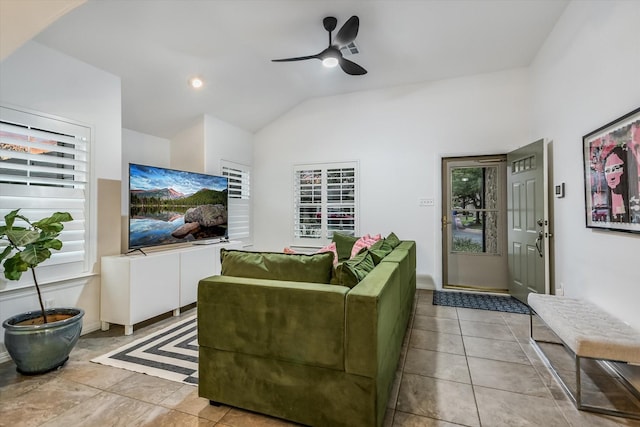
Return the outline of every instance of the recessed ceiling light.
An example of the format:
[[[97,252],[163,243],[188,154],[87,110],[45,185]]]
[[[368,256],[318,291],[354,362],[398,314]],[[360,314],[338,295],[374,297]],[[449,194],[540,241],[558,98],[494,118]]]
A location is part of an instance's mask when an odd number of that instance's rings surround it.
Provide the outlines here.
[[[197,89],[203,88],[204,82],[200,77],[193,77],[189,79],[189,84],[192,88]]]

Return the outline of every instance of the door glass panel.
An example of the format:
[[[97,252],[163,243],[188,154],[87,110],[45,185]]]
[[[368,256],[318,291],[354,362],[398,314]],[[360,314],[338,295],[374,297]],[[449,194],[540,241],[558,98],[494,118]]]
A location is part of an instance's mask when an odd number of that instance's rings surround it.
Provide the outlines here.
[[[466,167],[452,168],[450,177],[451,187],[451,223],[452,229],[450,247],[452,252],[495,254],[500,254],[498,233],[499,221],[498,175],[498,169],[495,165],[486,167]]]

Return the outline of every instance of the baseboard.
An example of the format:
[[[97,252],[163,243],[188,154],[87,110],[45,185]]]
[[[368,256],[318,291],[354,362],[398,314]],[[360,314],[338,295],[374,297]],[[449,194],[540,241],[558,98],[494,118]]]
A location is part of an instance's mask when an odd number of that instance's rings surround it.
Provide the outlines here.
[[[101,322],[98,320],[90,322],[83,322],[83,326],[82,330],[81,335],[84,335],[101,329]]]
[[[434,281],[432,276],[430,275],[416,275],[416,287],[419,289],[431,290],[435,290],[436,289]]]

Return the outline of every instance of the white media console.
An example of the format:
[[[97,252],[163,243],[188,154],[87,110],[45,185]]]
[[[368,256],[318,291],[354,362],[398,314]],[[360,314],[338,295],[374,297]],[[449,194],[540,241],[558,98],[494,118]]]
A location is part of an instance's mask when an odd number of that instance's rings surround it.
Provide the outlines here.
[[[101,274],[101,312],[100,317],[102,330],[108,330],[111,323],[124,325],[125,335],[132,335],[133,325],[140,322],[171,311],[175,317],[180,314],[180,308],[196,302],[198,282],[203,278],[219,274],[221,270],[220,257],[220,249],[242,249],[242,243],[233,241],[204,245],[197,245],[153,252],[102,257]]]

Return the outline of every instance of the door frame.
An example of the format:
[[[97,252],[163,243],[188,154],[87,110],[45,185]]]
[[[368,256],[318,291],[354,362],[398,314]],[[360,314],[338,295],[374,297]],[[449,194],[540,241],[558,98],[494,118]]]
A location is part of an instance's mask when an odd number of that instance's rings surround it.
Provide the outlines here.
[[[480,163],[499,163],[501,169],[500,173],[504,182],[502,191],[498,194],[501,199],[501,209],[500,213],[503,217],[501,223],[502,241],[500,244],[503,252],[502,256],[507,257],[507,227],[506,208],[507,204],[506,183],[506,154],[488,154],[486,155],[460,156],[450,156],[441,158],[441,208],[440,229],[441,231],[442,289],[451,289],[468,290],[482,292],[507,293],[507,289],[473,287],[461,285],[448,285],[449,251],[448,230],[445,228],[451,226],[450,216],[448,210],[449,201],[447,200],[450,192],[448,187],[450,184],[448,174],[448,162],[462,162],[466,161]],[[505,262],[505,273],[508,281],[508,267]]]

